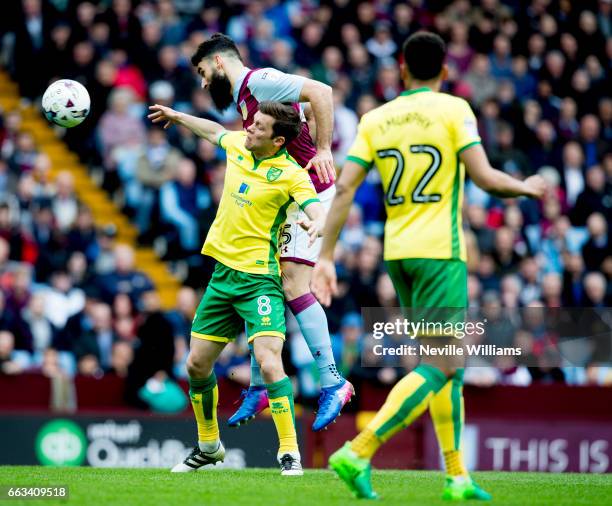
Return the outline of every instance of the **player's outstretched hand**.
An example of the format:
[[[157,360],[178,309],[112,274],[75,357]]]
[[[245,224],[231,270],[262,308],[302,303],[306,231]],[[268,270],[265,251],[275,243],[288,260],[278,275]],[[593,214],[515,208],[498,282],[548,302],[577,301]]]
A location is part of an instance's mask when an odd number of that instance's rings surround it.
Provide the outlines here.
[[[315,242],[317,238],[321,236],[324,224],[321,223],[316,220],[311,220],[307,218],[303,218],[296,222],[300,227],[308,233],[309,237],[309,248]]]
[[[166,122],[163,127],[165,129],[169,128],[173,124],[177,124],[180,114],[176,111],[168,107],[156,104],[149,107],[149,110],[153,112],[147,116],[153,123]]]
[[[331,304],[332,296],[337,294],[337,279],[335,266],[333,260],[319,259],[313,270],[311,282],[311,290],[321,304],[327,307]]]
[[[525,179],[524,182],[527,187],[529,192],[528,196],[533,198],[542,199],[546,194],[548,189],[547,184],[545,180],[542,176],[538,175],[534,175]]]
[[[318,150],[314,157],[310,160],[305,169],[308,170],[313,166],[320,180],[326,183],[335,181],[336,175],[332,152],[329,148],[325,150]]]

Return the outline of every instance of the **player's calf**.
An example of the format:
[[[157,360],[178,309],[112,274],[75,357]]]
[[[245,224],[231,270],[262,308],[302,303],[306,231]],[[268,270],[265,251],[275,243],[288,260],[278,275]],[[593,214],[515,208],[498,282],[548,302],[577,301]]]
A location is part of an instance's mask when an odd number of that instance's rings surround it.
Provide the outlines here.
[[[174,466],[171,472],[189,472],[194,471],[208,464],[215,464],[224,460],[225,450],[220,440],[217,416],[218,392],[217,379],[212,369],[216,359],[225,346],[223,343],[193,337],[191,344],[191,350],[187,362],[187,368],[189,376],[189,394],[197,424],[198,436],[198,443],[189,456],[183,461]]]
[[[284,372],[281,355],[283,340],[277,337],[267,336],[259,336],[254,339],[254,347],[255,355],[260,367],[268,395],[271,414],[279,437],[279,447],[277,455],[278,462],[281,466],[281,474],[287,476],[304,474],[302,470],[295,426],[293,387],[291,382]]]

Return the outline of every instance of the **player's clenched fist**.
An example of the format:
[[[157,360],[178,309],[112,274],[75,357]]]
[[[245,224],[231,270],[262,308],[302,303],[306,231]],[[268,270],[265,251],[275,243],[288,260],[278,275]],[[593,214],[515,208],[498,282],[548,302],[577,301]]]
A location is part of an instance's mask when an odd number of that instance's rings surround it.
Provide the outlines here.
[[[545,180],[542,176],[538,175],[534,175],[526,178],[524,182],[528,189],[530,197],[535,198],[542,199],[546,195],[547,189],[547,184]]]
[[[157,104],[149,107],[149,110],[153,112],[147,116],[153,123],[166,122],[163,127],[165,129],[169,128],[171,125],[179,122],[180,113],[176,111],[169,107],[164,106]]]

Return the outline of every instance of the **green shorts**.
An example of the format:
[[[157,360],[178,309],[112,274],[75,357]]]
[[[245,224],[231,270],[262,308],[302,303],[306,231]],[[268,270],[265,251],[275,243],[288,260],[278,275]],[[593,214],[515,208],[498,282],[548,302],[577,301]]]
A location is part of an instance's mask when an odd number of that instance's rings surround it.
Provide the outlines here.
[[[217,262],[212,278],[197,309],[192,323],[191,332],[192,337],[219,342],[228,342],[236,338],[244,329],[245,321],[250,342],[258,336],[272,336],[284,339],[286,330],[285,323],[285,306],[283,290],[280,276],[246,273],[229,268],[221,263]]]
[[[386,261],[387,270],[398,294],[401,307],[422,308],[466,308],[468,304],[467,289],[467,268],[464,261],[451,259],[447,260],[439,259],[403,259]]]

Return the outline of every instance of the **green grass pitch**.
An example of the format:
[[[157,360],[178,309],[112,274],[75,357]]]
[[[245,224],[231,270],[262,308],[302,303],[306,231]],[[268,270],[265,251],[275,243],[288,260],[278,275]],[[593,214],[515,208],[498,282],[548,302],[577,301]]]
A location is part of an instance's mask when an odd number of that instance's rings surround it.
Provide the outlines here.
[[[279,471],[268,469],[228,470],[207,470],[186,474],[172,474],[165,470],[73,468],[14,467],[0,467],[0,485],[36,486],[68,485],[70,498],[64,502],[52,499],[38,500],[0,500],[0,505],[13,506],[21,505],[28,506],[59,504],[70,506],[174,506],[279,506],[283,505],[300,506],[354,505],[368,503],[351,498],[345,486],[332,472],[321,470],[306,470],[304,477],[281,477]],[[473,474],[482,487],[493,494],[492,505],[612,505],[612,475],[557,474],[482,472]],[[398,506],[449,504],[440,499],[443,481],[441,473],[428,471],[375,471],[373,477],[374,488],[381,496],[381,500],[373,504]]]

